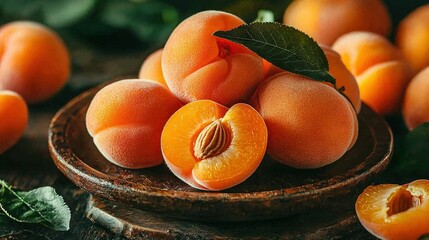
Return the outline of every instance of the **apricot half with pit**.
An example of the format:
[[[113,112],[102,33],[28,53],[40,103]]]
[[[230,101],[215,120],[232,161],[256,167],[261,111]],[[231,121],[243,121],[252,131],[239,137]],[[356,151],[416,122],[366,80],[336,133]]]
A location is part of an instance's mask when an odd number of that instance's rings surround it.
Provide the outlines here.
[[[171,116],[164,127],[161,137],[161,148],[166,164],[176,176],[191,186],[203,190],[223,190],[234,186],[246,180],[258,167],[264,156],[267,144],[267,129],[264,121],[257,111],[249,105],[242,103],[235,104],[230,109],[211,100],[200,100],[189,103],[181,108]]]
[[[429,233],[429,180],[417,180],[405,185],[387,184],[382,184],[374,186],[368,186],[358,198],[355,207],[357,215],[361,223],[369,232],[378,237],[384,239],[416,239],[425,234]]]

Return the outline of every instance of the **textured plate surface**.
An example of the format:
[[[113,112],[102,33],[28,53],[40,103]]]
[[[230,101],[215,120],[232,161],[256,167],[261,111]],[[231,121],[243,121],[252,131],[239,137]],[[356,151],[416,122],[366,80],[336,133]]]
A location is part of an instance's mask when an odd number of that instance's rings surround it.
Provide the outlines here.
[[[324,208],[344,203],[352,204],[358,195],[387,165],[392,154],[393,140],[390,128],[382,118],[364,105],[359,117],[359,136],[355,146],[339,160],[328,166],[314,170],[296,170],[283,165],[266,156],[262,163],[255,173],[242,184],[221,192],[204,192],[190,187],[174,176],[165,165],[139,170],[129,170],[120,168],[109,162],[100,154],[88,133],[85,124],[85,115],[91,99],[102,86],[98,86],[76,97],[62,108],[51,121],[49,132],[49,146],[52,157],[58,168],[75,184],[96,196],[145,210],[160,213],[168,216],[187,219],[213,221],[236,221],[269,219],[288,216],[314,208]]]

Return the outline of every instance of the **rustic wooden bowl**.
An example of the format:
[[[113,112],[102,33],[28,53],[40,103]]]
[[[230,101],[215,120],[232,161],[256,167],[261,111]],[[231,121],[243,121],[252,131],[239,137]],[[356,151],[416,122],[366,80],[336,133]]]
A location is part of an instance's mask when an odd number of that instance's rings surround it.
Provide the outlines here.
[[[49,148],[54,162],[64,175],[78,186],[99,197],[147,211],[155,212],[171,217],[195,220],[220,221],[264,220],[288,216],[311,209],[335,207],[339,202],[353,204],[358,194],[387,166],[392,154],[393,140],[390,128],[382,118],[364,105],[359,116],[359,136],[355,146],[338,161],[328,166],[314,170],[296,170],[283,165],[266,156],[258,170],[245,182],[237,186],[221,192],[206,192],[194,189],[175,177],[165,165],[139,170],[129,170],[121,168],[107,161],[98,151],[86,129],[85,116],[89,104],[95,93],[103,86],[98,86],[76,97],[62,108],[52,119],[49,130]]]

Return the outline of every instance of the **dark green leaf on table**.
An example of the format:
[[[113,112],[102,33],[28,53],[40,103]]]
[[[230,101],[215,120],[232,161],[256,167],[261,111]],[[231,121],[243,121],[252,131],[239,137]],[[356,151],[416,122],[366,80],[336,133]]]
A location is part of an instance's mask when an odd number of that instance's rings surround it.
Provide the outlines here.
[[[303,75],[316,80],[328,82],[336,86],[335,79],[329,73],[329,65],[323,51],[314,40],[304,33],[292,27],[277,23],[270,23],[254,22],[254,23],[243,25],[228,31],[219,31],[214,33],[215,36],[229,40],[243,45],[278,67],[291,72]]]
[[[394,157],[392,161],[392,168],[396,174],[400,175],[409,176],[413,176],[413,178],[429,178],[429,123],[424,123],[416,128],[412,131],[407,134],[398,148]]]
[[[0,180],[0,210],[4,216],[6,216],[11,219],[18,222],[36,224],[41,224],[58,231],[65,231],[69,230],[71,214],[69,209],[65,203],[62,197],[58,195],[52,187],[41,187],[27,192],[15,190],[4,181]]]

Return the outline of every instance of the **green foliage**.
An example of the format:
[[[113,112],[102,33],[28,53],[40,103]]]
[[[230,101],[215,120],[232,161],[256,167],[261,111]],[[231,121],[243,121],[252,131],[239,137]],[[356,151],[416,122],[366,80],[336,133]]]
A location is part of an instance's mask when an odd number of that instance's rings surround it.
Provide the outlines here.
[[[322,50],[314,40],[304,33],[292,27],[277,23],[267,23],[255,22],[247,25],[243,25],[228,31],[218,31],[213,35],[241,44],[245,46],[276,66],[285,70],[306,76],[313,79],[322,81],[329,82],[335,85],[335,79],[328,73],[329,67],[328,62]]]
[[[42,13],[45,21],[48,25],[55,27],[66,27],[78,22],[83,18],[89,15],[94,7],[97,1],[95,0],[57,0],[53,1],[45,1],[41,8]]]
[[[41,224],[58,231],[65,231],[69,230],[69,227],[71,216],[70,210],[64,202],[62,197],[57,194],[53,188],[49,187],[42,187],[27,192],[15,190],[4,181],[0,180],[0,221],[4,221],[7,217],[12,220],[23,223],[37,224]]]
[[[429,159],[428,155],[429,145],[429,123],[424,123],[412,131],[405,135],[398,147],[394,155],[391,166],[392,170],[399,176],[411,176],[415,179],[416,178],[429,178]]]
[[[257,19],[256,17],[255,22],[273,22],[275,21],[273,12],[272,12],[268,10],[259,10],[257,15]]]
[[[179,16],[177,11],[169,5],[159,1],[152,1],[132,2],[120,0],[111,0],[105,2],[100,11],[99,15],[101,20],[106,24],[119,28],[127,29],[136,34],[142,41],[165,41],[173,29],[179,22]]]

